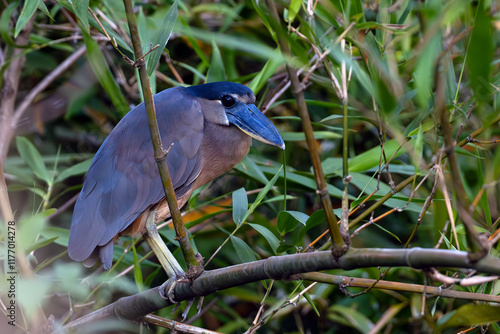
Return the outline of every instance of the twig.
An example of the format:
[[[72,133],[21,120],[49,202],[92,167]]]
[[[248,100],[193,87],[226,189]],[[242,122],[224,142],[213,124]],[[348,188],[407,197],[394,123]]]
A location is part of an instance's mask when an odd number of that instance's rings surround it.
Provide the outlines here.
[[[11,126],[15,128],[24,113],[32,103],[37,96],[42,92],[55,80],[66,71],[85,53],[86,49],[83,45],[73,53],[43,79],[38,85],[33,88],[27,96],[23,98],[23,102],[16,108],[14,115],[12,119]]]

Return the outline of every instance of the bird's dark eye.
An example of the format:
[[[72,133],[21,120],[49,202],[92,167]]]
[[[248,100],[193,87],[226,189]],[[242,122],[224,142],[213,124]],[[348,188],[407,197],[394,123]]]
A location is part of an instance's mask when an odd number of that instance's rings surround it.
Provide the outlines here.
[[[235,99],[231,96],[230,95],[226,95],[221,98],[221,103],[222,103],[224,107],[228,108],[232,107],[236,103]]]

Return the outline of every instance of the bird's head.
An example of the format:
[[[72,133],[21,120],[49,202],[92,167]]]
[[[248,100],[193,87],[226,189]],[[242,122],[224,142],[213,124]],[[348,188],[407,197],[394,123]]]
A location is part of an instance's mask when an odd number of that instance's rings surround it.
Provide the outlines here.
[[[229,82],[214,82],[186,88],[192,95],[196,97],[207,120],[216,124],[228,126],[232,124],[250,136],[264,143],[284,149],[285,147],[283,140],[275,127],[255,105],[255,96],[251,89],[243,85]]]

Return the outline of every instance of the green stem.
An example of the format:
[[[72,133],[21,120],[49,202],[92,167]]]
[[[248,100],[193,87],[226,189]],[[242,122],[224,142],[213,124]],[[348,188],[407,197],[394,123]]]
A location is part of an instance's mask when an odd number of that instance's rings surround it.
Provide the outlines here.
[[[164,190],[178,240],[188,267],[194,267],[198,265],[195,254],[191,246],[187,232],[182,219],[166,162],[166,152],[163,148],[157,122],[153,97],[145,64],[143,58],[143,54],[135,16],[131,0],[124,0],[125,8],[130,32],[135,56],[137,61],[136,65],[139,69],[139,73],[144,100],[148,116],[149,125],[154,151],[154,156],[157,163]]]

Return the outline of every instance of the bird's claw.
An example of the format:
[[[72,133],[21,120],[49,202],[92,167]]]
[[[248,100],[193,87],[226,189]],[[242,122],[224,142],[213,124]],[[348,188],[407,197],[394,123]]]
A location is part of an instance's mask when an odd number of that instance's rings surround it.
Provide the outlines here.
[[[174,299],[174,291],[177,284],[177,279],[172,277],[173,278],[170,278],[160,286],[159,290],[160,296],[164,299],[168,299],[172,304],[176,304],[177,303]]]

